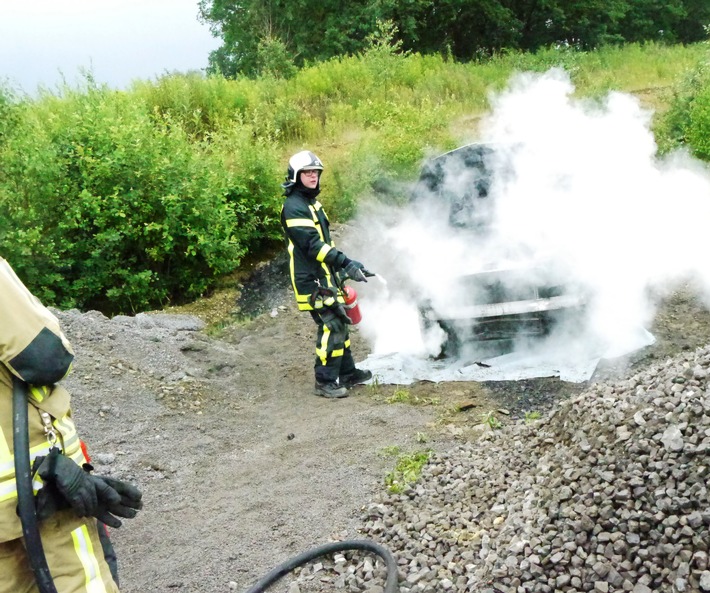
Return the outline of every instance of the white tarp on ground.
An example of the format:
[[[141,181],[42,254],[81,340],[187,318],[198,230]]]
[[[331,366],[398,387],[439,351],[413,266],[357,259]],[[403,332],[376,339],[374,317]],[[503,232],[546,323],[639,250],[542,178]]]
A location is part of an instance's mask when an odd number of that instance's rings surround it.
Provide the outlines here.
[[[570,342],[564,347],[542,346],[536,349],[511,353],[484,359],[439,360],[396,353],[371,355],[357,366],[370,370],[378,383],[406,385],[419,381],[445,382],[452,381],[491,381],[514,380],[549,377],[558,377],[562,380],[577,383],[590,380],[600,360],[617,358],[654,343],[656,339],[646,329],[639,329],[637,338],[622,348],[606,348],[591,354],[581,343]]]

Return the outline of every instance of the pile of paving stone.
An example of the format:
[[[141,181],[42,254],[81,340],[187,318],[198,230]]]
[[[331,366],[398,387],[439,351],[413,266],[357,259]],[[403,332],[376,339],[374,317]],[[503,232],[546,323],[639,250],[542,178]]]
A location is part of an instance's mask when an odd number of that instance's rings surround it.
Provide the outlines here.
[[[399,564],[402,593],[467,592],[527,593],[532,592],[710,592],[710,499],[707,483],[710,472],[710,346],[652,367],[622,382],[596,384],[577,397],[562,402],[547,418],[490,432],[480,440],[432,457],[417,482],[402,494],[385,494],[365,509],[363,535],[391,549]],[[358,559],[348,572],[342,559],[337,585],[349,591],[379,590],[384,581],[384,567]]]

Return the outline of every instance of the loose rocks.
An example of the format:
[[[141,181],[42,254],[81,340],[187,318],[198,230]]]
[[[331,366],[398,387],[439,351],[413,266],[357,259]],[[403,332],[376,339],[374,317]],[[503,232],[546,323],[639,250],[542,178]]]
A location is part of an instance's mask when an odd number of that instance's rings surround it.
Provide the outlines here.
[[[562,404],[546,418],[531,424],[522,422],[485,435],[479,442],[466,444],[431,459],[418,482],[401,495],[386,494],[365,508],[363,533],[388,547],[399,560],[403,593],[431,593],[435,591],[525,593],[594,591],[599,593],[663,591],[710,591],[710,499],[706,485],[710,468],[710,386],[706,380],[710,366],[710,350],[706,347],[659,365],[619,383],[601,383]]]

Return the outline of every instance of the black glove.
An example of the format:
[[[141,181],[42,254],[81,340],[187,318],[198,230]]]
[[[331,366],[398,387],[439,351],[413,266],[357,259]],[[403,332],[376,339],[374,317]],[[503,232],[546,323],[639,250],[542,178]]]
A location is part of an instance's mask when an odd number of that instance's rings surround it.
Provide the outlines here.
[[[97,492],[89,474],[85,471],[70,458],[62,454],[58,448],[52,448],[47,456],[39,457],[35,460],[36,473],[41,477],[44,483],[42,490],[48,488],[43,497],[43,504],[50,508],[43,509],[41,514],[54,511],[64,507],[57,499],[57,493],[80,517],[92,516],[97,512],[98,504]],[[48,501],[47,496],[51,496],[56,500]]]
[[[347,277],[353,280],[360,282],[367,282],[367,278],[375,275],[364,268],[362,263],[355,260],[351,260],[343,269]]]
[[[115,517],[134,518],[142,506],[142,493],[135,486],[109,477],[92,475],[91,477],[96,487],[98,502],[98,512],[94,516],[104,523],[115,528],[120,527],[123,523]]]
[[[35,461],[36,473],[42,478],[44,485],[37,495],[36,502],[38,518],[42,521],[58,510],[71,507],[78,516],[93,516],[112,527],[120,527],[122,523],[114,515],[126,518],[133,518],[142,506],[140,490],[131,485],[111,478],[94,476],[89,473],[94,467],[86,463],[81,468],[71,459],[62,454],[57,448],[53,448],[46,457],[38,457]]]
[[[37,493],[35,497],[36,514],[39,521],[44,521],[53,515],[58,511],[65,509],[70,508],[69,504],[59,491],[55,483],[46,481],[41,489]]]
[[[352,322],[347,316],[344,311],[342,305],[330,308],[320,312],[321,319],[330,332],[334,334],[341,333],[344,331],[346,324],[351,324]]]

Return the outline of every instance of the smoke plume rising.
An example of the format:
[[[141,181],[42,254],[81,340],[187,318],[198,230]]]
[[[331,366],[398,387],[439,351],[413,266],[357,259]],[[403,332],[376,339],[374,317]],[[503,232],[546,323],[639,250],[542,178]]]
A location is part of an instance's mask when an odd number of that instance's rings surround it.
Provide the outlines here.
[[[535,261],[555,262],[546,273],[561,274],[586,294],[587,304],[583,326],[558,327],[549,341],[566,349],[569,334],[585,337],[580,350],[612,352],[623,351],[634,344],[640,327],[650,327],[659,299],[684,282],[692,282],[710,303],[710,176],[705,165],[681,152],[659,159],[650,126],[652,114],[630,95],[613,91],[600,100],[576,99],[568,74],[555,68],[544,74],[518,74],[504,91],[491,98],[492,111],[481,122],[479,141],[497,146],[501,168],[485,202],[490,211],[480,213],[495,232],[484,237],[452,229],[447,211],[434,201],[395,210],[373,206],[363,213],[358,236],[347,236],[348,251],[387,281],[358,285],[364,317],[360,330],[370,343],[374,354],[392,352],[423,356],[437,354],[444,333],[437,327],[421,333],[417,303],[425,298],[439,309],[454,308],[473,296],[456,289],[458,277],[473,270],[519,265],[522,273]],[[464,191],[473,181],[463,169],[450,177],[450,191]],[[474,345],[469,347],[468,358],[477,356]]]

